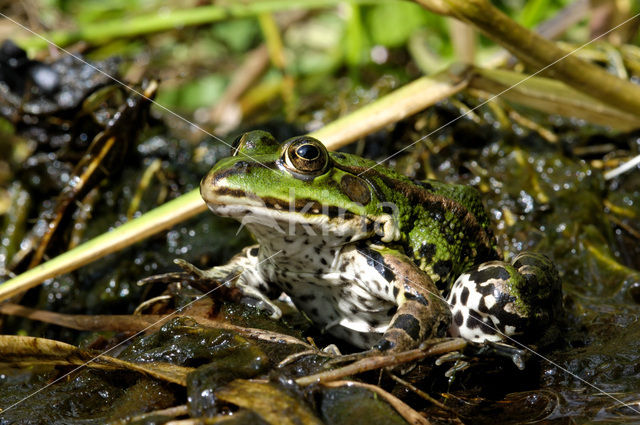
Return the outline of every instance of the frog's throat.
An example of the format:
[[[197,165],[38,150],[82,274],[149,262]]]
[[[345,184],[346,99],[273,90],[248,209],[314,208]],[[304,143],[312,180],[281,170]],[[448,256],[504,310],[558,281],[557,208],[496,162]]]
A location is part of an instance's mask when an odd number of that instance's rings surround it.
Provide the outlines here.
[[[303,212],[293,211],[276,206],[267,206],[263,200],[222,196],[217,196],[214,203],[210,198],[207,203],[210,210],[217,215],[234,218],[250,228],[257,226],[270,228],[285,235],[290,225],[312,226],[318,234],[324,231],[338,237],[345,237],[344,242],[350,242],[369,238],[378,235],[382,242],[386,243],[401,240],[401,232],[397,222],[392,215],[386,214],[373,217],[366,217],[346,212],[341,215],[332,216],[323,213],[321,208]]]

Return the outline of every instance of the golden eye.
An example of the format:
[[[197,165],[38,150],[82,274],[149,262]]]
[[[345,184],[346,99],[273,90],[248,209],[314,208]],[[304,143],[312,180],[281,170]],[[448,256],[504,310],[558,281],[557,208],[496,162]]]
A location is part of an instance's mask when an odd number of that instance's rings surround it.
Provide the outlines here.
[[[310,177],[316,176],[325,172],[327,168],[329,158],[326,149],[322,143],[315,139],[306,136],[302,136],[291,140],[285,145],[283,162],[286,168],[293,173],[298,173]]]

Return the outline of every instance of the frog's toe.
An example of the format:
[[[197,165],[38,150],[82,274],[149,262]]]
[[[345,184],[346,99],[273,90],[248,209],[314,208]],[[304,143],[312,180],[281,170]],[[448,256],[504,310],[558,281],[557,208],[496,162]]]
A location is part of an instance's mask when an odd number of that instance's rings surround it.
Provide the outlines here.
[[[470,363],[466,360],[460,359],[461,360],[456,360],[453,366],[448,369],[444,374],[445,377],[450,378],[450,380],[455,377],[456,373],[462,372],[470,367]]]
[[[450,379],[454,377],[456,373],[463,371],[469,368],[470,365],[468,357],[462,353],[458,351],[447,353],[437,358],[435,362],[436,366],[440,366],[446,363],[453,363],[453,365],[447,369],[447,370],[444,374],[444,376]]]
[[[486,358],[502,357],[511,360],[516,367],[521,370],[525,370],[525,361],[527,357],[527,352],[514,346],[498,342],[486,341],[482,343],[468,343],[464,349],[464,352],[456,351],[444,354],[437,359],[435,364],[439,366],[444,364],[453,362],[455,364],[446,371],[445,376],[452,377],[455,373],[468,368],[471,363],[471,359],[479,357]]]
[[[525,363],[527,358],[528,352],[515,346],[500,342],[486,341],[485,343],[479,344],[470,344],[465,347],[465,351],[475,356],[494,356],[507,358],[511,360],[516,367],[521,370],[525,370]]]
[[[200,279],[213,280],[221,284],[224,284],[232,280],[243,272],[243,267],[232,265],[219,266],[204,270],[198,268],[192,264],[182,259],[174,259],[174,264],[177,265],[190,275]]]
[[[185,260],[181,259],[178,258],[173,260],[174,264],[178,265],[182,270],[192,275],[202,278],[205,273],[206,272],[202,270]]]

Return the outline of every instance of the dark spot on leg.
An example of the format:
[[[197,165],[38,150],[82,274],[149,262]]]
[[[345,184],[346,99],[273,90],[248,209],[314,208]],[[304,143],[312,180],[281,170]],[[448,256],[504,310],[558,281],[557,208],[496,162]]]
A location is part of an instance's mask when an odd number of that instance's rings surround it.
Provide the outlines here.
[[[326,266],[327,264],[327,262],[325,258],[323,256],[320,261],[321,263],[322,264]]]
[[[487,313],[489,312],[489,310],[486,305],[485,301],[485,297],[481,297],[479,302],[478,309],[480,312]]]
[[[477,283],[482,283],[492,279],[508,280],[510,277],[509,273],[504,267],[498,266],[492,266],[482,269],[484,270],[476,270],[469,273],[470,279]]]
[[[464,319],[462,314],[461,311],[457,311],[455,315],[454,316],[454,321],[457,326],[462,326]]]
[[[482,328],[482,330],[485,334],[490,335],[495,335],[497,332],[493,327],[492,323],[483,323]]]
[[[420,324],[418,320],[414,316],[410,314],[403,314],[398,316],[391,326],[395,328],[404,330],[413,340],[418,340],[420,333]]]
[[[409,292],[405,292],[405,298],[408,300],[414,300],[421,304],[421,305],[428,306],[429,304],[428,300],[423,296],[420,294],[414,294]]]
[[[389,317],[391,317],[395,315],[397,311],[397,306],[393,306],[387,311],[386,315]]]
[[[452,296],[450,304],[452,305],[456,305],[457,303],[457,295],[455,292]]]
[[[385,351],[392,350],[396,345],[396,343],[389,340],[385,338],[385,339],[380,340],[378,343],[377,342],[373,348],[381,351]]]
[[[464,287],[461,293],[460,300],[462,304],[462,305],[466,305],[470,292],[468,288],[466,287]]]
[[[398,298],[397,297],[399,293],[399,288],[395,286],[393,288],[393,294],[394,298]]]
[[[368,265],[374,267],[378,272],[386,281],[390,282],[395,279],[395,274],[391,270],[385,263],[382,255],[377,251],[371,249],[364,243],[359,243],[356,247],[359,253],[365,257]]]
[[[473,329],[478,328],[480,327],[482,323],[482,319],[478,313],[474,310],[470,309],[469,312],[470,315],[467,319],[466,324],[469,329]]]

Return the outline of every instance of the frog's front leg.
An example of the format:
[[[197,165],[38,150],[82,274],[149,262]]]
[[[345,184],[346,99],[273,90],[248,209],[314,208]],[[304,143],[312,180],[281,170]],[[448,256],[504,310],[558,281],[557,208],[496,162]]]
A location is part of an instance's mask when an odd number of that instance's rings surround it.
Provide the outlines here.
[[[444,336],[450,324],[451,314],[445,300],[441,297],[437,288],[428,275],[417,267],[407,256],[395,250],[384,248],[380,249],[372,248],[381,253],[385,268],[393,275],[393,292],[397,305],[397,309],[381,339],[373,348],[385,351],[401,351],[417,347],[423,341],[430,338]]]
[[[262,310],[269,312],[271,318],[275,319],[279,319],[282,314],[280,308],[271,301],[268,296],[272,290],[269,285],[260,272],[259,267],[259,245],[253,245],[245,248],[238,254],[231,258],[227,264],[213,267],[207,270],[203,270],[199,269],[187,262],[181,261],[178,264],[189,273],[203,279],[210,279],[230,287],[234,287],[240,290],[245,298],[248,298],[251,304]]]
[[[523,342],[551,343],[557,335],[557,323],[562,315],[561,285],[558,274],[552,262],[544,255],[528,252],[517,255],[511,264],[500,261],[493,261],[481,264],[474,269],[461,275],[455,282],[447,299],[451,306],[453,317],[450,333],[475,342],[492,341],[501,341],[513,336]]]

